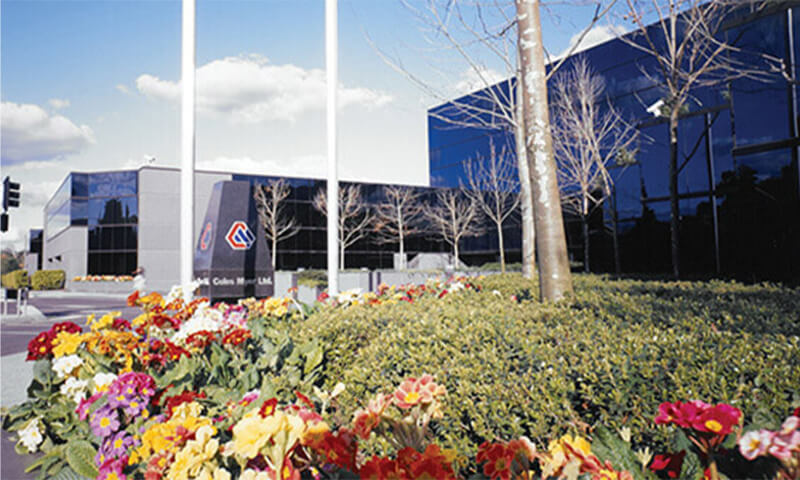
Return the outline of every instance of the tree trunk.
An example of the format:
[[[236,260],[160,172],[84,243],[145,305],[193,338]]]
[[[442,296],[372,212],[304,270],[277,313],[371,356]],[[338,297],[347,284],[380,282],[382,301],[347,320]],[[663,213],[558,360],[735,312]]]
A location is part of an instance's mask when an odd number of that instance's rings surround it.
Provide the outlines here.
[[[618,235],[618,217],[616,195],[616,189],[614,188],[612,199],[612,234],[613,250],[615,272],[618,276],[621,272],[621,266]]]
[[[344,270],[345,266],[345,248],[344,243],[340,238],[340,257],[339,268],[340,270]]]
[[[670,116],[670,148],[669,171],[670,211],[670,236],[671,256],[673,275],[676,280],[680,278],[679,247],[679,214],[677,170],[678,154],[678,120],[677,113],[673,112]]]
[[[271,260],[273,272],[275,271],[276,265],[276,258],[277,246],[276,248],[277,242],[277,238],[273,237],[272,244],[272,256]]]
[[[589,230],[588,215],[581,215],[582,224],[582,228],[584,253],[584,273],[590,273],[589,241]]]
[[[454,240],[454,256],[453,267],[454,271],[458,269],[459,259],[459,253],[458,240]]]
[[[499,247],[501,268],[501,273],[506,273],[506,267],[504,249],[504,236],[502,227],[502,223],[496,223],[497,228],[498,238],[498,243]]]
[[[550,128],[544,58],[538,0],[516,0],[523,89],[523,106],[526,134],[526,148],[530,166],[534,217],[540,289],[540,296],[543,301],[557,301],[572,293],[572,286],[560,200]]]
[[[402,233],[401,233],[400,237],[399,246],[400,262],[400,266],[401,270],[405,270],[407,268],[404,249],[404,237]]]
[[[533,201],[531,189],[531,179],[526,151],[524,120],[523,100],[521,80],[522,76],[518,72],[516,88],[516,114],[517,124],[515,130],[516,149],[518,172],[520,183],[520,200],[522,231],[521,253],[522,275],[526,278],[533,278],[535,267],[535,234],[533,210]]]

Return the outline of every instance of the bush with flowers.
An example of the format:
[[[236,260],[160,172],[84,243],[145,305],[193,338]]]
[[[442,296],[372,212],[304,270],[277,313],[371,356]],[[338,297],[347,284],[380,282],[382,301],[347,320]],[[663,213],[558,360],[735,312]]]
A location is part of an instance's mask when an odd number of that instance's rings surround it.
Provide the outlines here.
[[[72,282],[112,282],[116,283],[125,282],[133,282],[133,276],[129,275],[82,275],[80,276],[76,276],[72,278]]]
[[[442,283],[442,288],[384,288],[376,294],[320,303],[309,315],[288,299],[246,300],[237,305],[212,304],[190,296],[193,287],[128,299],[144,311],[130,322],[112,314],[90,320],[86,331],[71,323],[59,324],[30,341],[29,358],[35,361],[31,400],[5,413],[4,427],[18,432],[20,452],[44,451],[35,466],[43,477],[50,477],[67,466],[82,475],[100,478],[401,478],[580,478],[593,479],[712,478],[798,478],[797,388],[800,383],[799,345],[774,313],[800,306],[800,300],[777,288],[776,295],[760,295],[772,286],[694,285],[719,309],[709,313],[691,302],[686,286],[588,280],[571,302],[544,305],[524,299],[536,286],[510,276]],[[746,320],[761,326],[760,335],[729,330],[736,323],[735,308],[753,315]],[[712,398],[716,406],[697,401],[664,403],[663,399]],[[766,413],[793,414],[781,423]],[[740,301],[752,293],[753,303]],[[700,323],[701,314],[713,321]]]

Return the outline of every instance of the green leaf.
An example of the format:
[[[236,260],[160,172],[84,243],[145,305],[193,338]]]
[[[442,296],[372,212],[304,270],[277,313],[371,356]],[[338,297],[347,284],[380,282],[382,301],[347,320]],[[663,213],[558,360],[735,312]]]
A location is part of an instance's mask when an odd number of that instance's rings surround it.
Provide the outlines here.
[[[97,452],[90,442],[83,440],[75,440],[68,443],[65,450],[67,461],[71,469],[82,476],[93,478],[97,477],[98,473],[94,463],[94,458]]]
[[[311,349],[306,355],[305,363],[304,368],[304,374],[307,375],[322,363],[323,355],[323,350],[319,344],[316,341],[311,344]]]

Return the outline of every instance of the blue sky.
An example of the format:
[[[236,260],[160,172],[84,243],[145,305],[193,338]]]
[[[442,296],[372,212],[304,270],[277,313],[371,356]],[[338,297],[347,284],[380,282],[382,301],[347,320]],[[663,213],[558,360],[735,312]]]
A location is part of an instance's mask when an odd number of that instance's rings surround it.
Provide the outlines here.
[[[11,229],[0,241],[21,248],[28,229],[42,226],[44,204],[69,172],[134,168],[153,156],[160,165],[179,164],[179,104],[181,3],[177,1],[45,1],[1,0],[0,5],[0,96],[2,100],[2,173],[23,184],[22,208],[12,212]],[[300,0],[197,1],[197,61],[198,71],[197,164],[199,168],[310,176],[324,172],[325,146],[324,91],[324,2]],[[397,0],[340,0],[340,174],[343,179],[427,184],[426,109],[440,101],[424,93],[386,64],[366,38],[367,33],[377,47],[435,86],[442,97],[455,96],[470,86],[468,65],[437,43],[427,43],[421,23]],[[563,51],[591,13],[591,8],[568,7],[557,18],[545,15],[545,43],[552,52]],[[501,62],[476,50],[488,73],[500,79],[505,74]],[[608,36],[610,30],[607,20],[597,28],[597,40]]]

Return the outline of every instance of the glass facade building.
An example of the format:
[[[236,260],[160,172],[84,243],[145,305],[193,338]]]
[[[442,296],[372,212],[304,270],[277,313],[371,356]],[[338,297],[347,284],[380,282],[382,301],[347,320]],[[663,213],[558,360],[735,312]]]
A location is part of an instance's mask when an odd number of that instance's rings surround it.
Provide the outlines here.
[[[763,68],[757,79],[733,76],[711,87],[695,90],[681,115],[678,134],[678,188],[681,271],[690,274],[723,274],[750,280],[763,279],[796,280],[800,265],[800,175],[798,167],[798,109],[797,86],[778,71],[771,70],[763,58],[781,59],[797,76],[800,50],[800,9],[782,6],[755,13],[743,11],[730,18],[723,32],[726,40],[737,47],[736,61]],[[657,82],[654,60],[623,39],[615,39],[573,56],[560,68],[568,70],[577,57],[584,57],[592,70],[604,80],[607,100],[641,132],[634,163],[611,168],[614,185],[612,196],[590,217],[592,270],[614,271],[613,237],[617,237],[622,272],[670,272],[669,126],[666,118],[649,114],[647,108],[667,96],[664,87]],[[444,104],[429,111],[430,186],[455,187],[463,180],[463,161],[488,154],[490,140],[515,151],[514,136],[504,128],[456,128],[447,116],[453,105]],[[582,261],[582,235],[576,219],[565,219],[570,253],[577,262]],[[453,102],[467,102],[486,97],[478,92]],[[513,88],[513,79],[493,88]]]
[[[92,173],[70,173],[45,207],[45,229],[47,241],[52,241],[72,226],[88,226],[88,261],[86,271],[88,275],[105,274],[129,274],[137,267],[138,180],[137,170]]]

